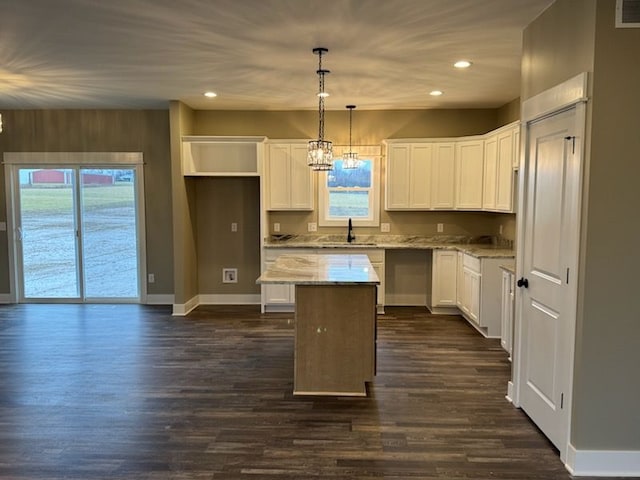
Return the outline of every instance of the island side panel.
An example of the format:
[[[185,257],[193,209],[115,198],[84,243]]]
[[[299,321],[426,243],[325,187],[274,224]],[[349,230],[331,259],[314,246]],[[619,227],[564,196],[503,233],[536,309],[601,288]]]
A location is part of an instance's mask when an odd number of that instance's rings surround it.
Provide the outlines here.
[[[375,374],[376,285],[296,285],[296,322],[295,345],[294,395],[366,395],[365,382],[372,381]]]

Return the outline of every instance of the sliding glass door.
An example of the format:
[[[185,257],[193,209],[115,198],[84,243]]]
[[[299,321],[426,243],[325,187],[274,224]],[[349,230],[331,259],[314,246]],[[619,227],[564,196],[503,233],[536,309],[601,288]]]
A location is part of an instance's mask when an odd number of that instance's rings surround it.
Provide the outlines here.
[[[80,297],[80,284],[78,264],[77,220],[75,198],[75,178],[74,171],[70,169],[19,169],[20,223],[17,229],[22,249],[22,269],[23,297],[28,298],[52,298],[71,299]]]
[[[63,301],[138,301],[140,297],[139,249],[136,168],[105,169],[77,168],[19,168],[16,176],[18,197],[17,232],[18,273],[22,301],[56,300]]]

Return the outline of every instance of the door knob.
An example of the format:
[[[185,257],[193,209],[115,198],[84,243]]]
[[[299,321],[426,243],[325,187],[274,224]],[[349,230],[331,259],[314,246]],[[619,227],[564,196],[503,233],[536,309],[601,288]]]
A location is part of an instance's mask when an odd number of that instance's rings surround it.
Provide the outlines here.
[[[523,278],[518,279],[516,284],[517,284],[518,287],[523,288],[521,287],[528,288],[529,284],[528,279],[527,279],[523,277]]]

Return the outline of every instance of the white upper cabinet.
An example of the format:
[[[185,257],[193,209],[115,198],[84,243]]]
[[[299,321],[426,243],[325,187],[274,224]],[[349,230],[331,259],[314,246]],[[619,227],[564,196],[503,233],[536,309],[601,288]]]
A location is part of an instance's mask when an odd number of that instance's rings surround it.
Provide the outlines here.
[[[433,144],[432,171],[431,192],[432,192],[431,203],[433,209],[453,209],[455,204],[455,144],[452,142],[439,142]]]
[[[453,209],[454,203],[454,164],[455,148],[453,142],[417,142],[415,143],[389,143],[387,150],[386,188],[386,210],[414,210]]]
[[[184,176],[259,176],[261,172],[261,165],[264,137],[226,137],[204,136],[184,136],[182,140],[182,168]]]
[[[387,151],[387,163],[385,188],[386,210],[428,210],[431,206],[431,190],[430,185],[431,179],[432,145],[427,143],[421,144],[405,143],[401,144],[389,144]]]
[[[485,139],[484,150],[484,174],[483,199],[482,208],[486,210],[493,210],[496,208],[497,174],[496,176],[498,161],[498,139],[497,135],[491,135]]]
[[[314,206],[313,196],[314,188],[313,182],[314,178],[312,170],[307,164],[307,143],[270,143],[268,147],[268,151],[266,163],[266,210],[313,210]]]
[[[456,152],[455,156],[456,170],[456,209],[467,210],[481,210],[483,202],[484,148],[484,140],[468,140],[456,142]]]
[[[496,211],[509,212],[513,211],[513,196],[514,174],[513,168],[515,152],[514,129],[510,129],[500,133],[497,138],[497,154],[496,177],[495,207]]]

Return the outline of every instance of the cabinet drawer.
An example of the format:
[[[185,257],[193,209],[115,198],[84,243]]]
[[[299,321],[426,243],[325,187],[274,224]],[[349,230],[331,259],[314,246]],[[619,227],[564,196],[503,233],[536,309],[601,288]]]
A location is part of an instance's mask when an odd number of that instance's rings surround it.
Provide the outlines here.
[[[351,255],[362,254],[367,255],[371,263],[380,263],[384,262],[384,249],[353,248],[321,248],[313,251],[313,253],[321,254],[326,255],[331,254],[342,255],[347,254]]]
[[[463,259],[463,265],[469,269],[477,273],[481,273],[481,263],[480,259],[467,254],[464,254]]]

